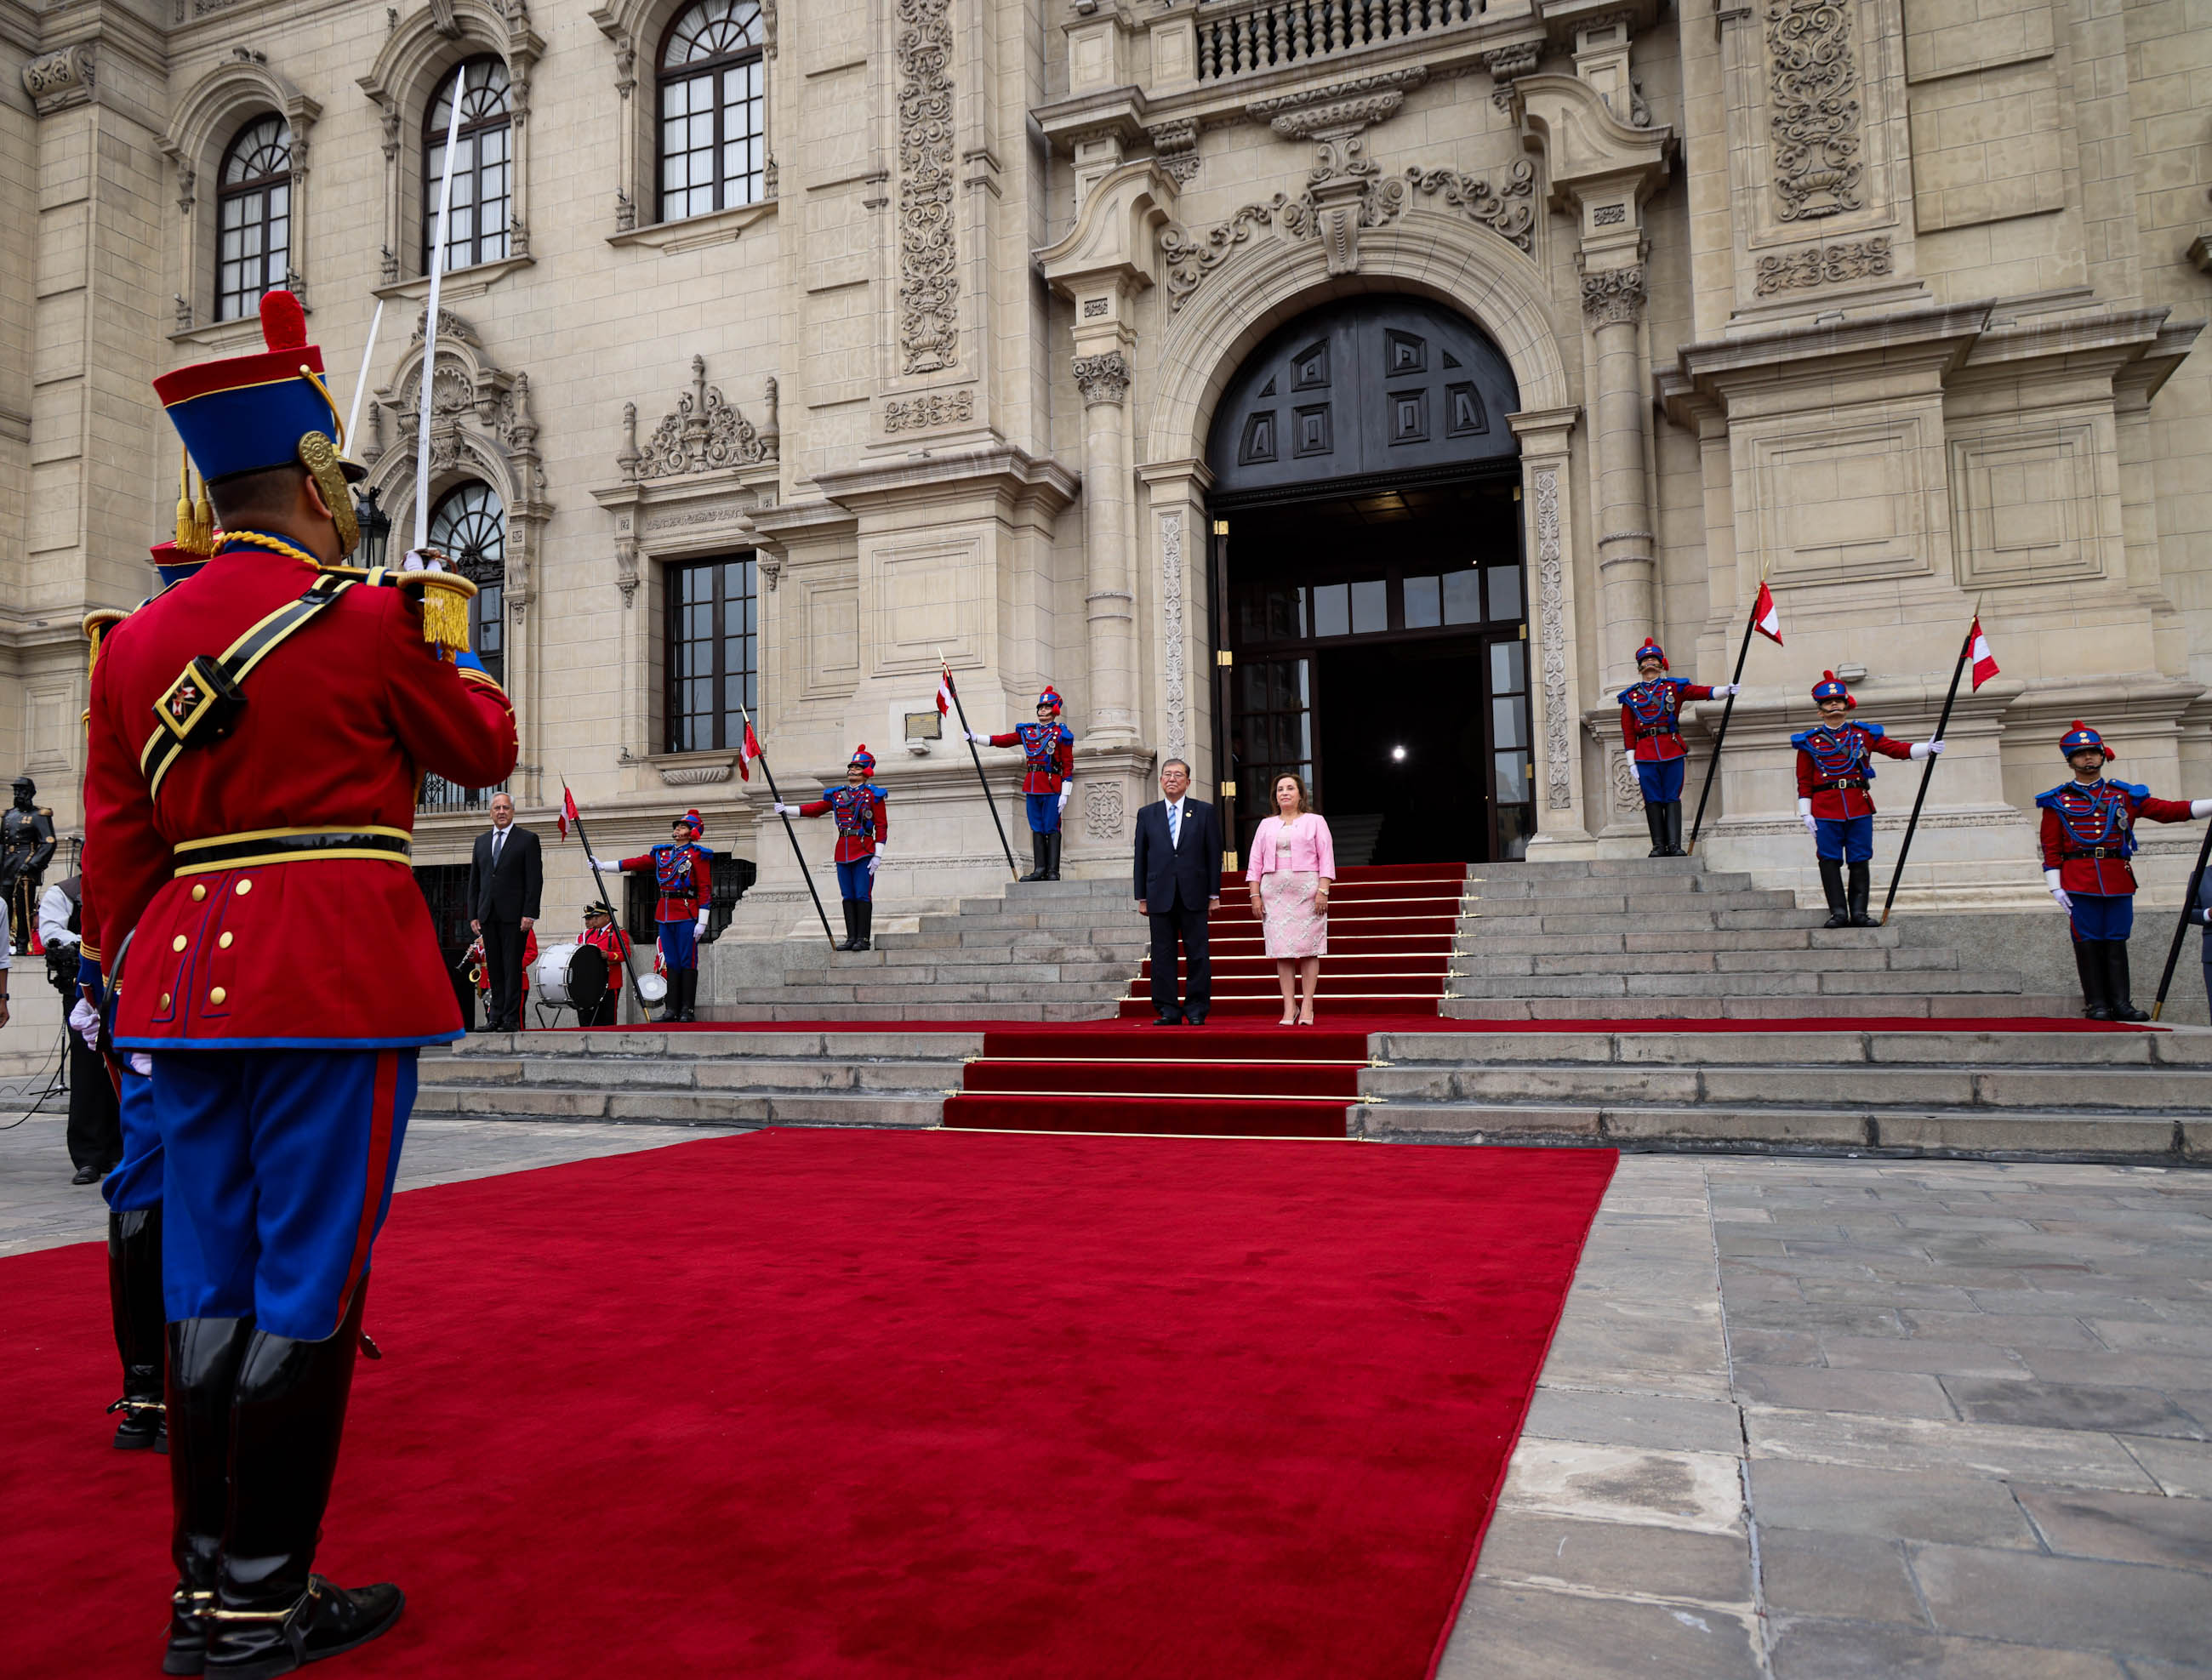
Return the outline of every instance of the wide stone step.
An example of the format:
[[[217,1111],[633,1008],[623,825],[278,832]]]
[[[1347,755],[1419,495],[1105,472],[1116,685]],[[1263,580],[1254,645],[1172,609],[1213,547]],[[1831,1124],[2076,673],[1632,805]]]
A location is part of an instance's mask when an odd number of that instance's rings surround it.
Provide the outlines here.
[[[1607,1064],[1555,1065],[1519,1064],[1468,1066],[1404,1065],[1368,1069],[1359,1079],[1362,1094],[1390,1101],[1481,1105],[1705,1106],[1732,1109],[1759,1107],[1855,1108],[1885,1111],[1984,1109],[2041,1111],[2190,1113],[2212,1116],[2212,1071],[2094,1065],[2085,1069],[1838,1065],[1809,1067],[1750,1064],[1701,1067]]]
[[[646,1091],[659,1090],[899,1093],[929,1092],[959,1083],[962,1059],[846,1059],[824,1056],[792,1058],[752,1058],[722,1059],[659,1058],[625,1063],[611,1058],[478,1058],[455,1063],[438,1071],[438,1083],[471,1088]]]
[[[1994,1064],[2008,1067],[2160,1068],[2212,1073],[2212,1033],[2100,1029],[2088,1026],[2061,1031],[1860,1029],[1844,1024],[1832,1031],[1701,1032],[1691,1027],[1678,1031],[1393,1032],[1375,1035],[1370,1046],[1379,1063],[1389,1065],[1501,1064],[1619,1064],[1625,1067],[1759,1064],[1780,1066]]]
[[[568,1120],[685,1126],[756,1127],[763,1125],[927,1127],[939,1124],[944,1101],[942,1094],[731,1090],[631,1091],[546,1086],[483,1087],[461,1084],[425,1083],[418,1088],[414,1113],[495,1119]]]
[[[1657,973],[1673,975],[1720,973],[1748,975],[1816,970],[1832,973],[1887,971],[1928,972],[1956,967],[1957,953],[1942,949],[1834,950],[1813,954],[1809,950],[1689,951],[1668,954],[1636,953],[1605,954],[1530,952],[1491,954],[1478,945],[1479,955],[1459,956],[1454,963],[1458,973],[1470,977],[1590,973]]]
[[[1920,992],[1882,995],[1876,1008],[1862,998],[1795,994],[1625,999],[1620,997],[1542,998],[1539,997],[1446,998],[1437,1007],[1445,1018],[1468,1021],[1613,1021],[1625,1019],[1727,1019],[1762,1020],[1834,1017],[1843,1026],[1859,1017],[1948,1019],[2052,1017],[2079,1018],[2079,998],[2069,995],[2027,992],[1989,994]]]
[[[1878,997],[1891,993],[2017,993],[2022,982],[2014,974],[1979,971],[1946,972],[1930,969],[1859,971],[1807,966],[1754,974],[1734,972],[1697,972],[1662,967],[1638,972],[1510,974],[1502,976],[1463,975],[1451,982],[1453,998],[1617,998],[1636,999],[1738,995],[1817,997]]]
[[[918,990],[893,1003],[781,1002],[700,1006],[700,1020],[737,1024],[782,1022],[1069,1022],[1111,1018],[1117,1013],[1116,999],[1073,998],[1064,996],[976,1003],[921,1001],[930,994]]]
[[[720,1060],[740,1058],[929,1060],[957,1065],[964,1058],[981,1052],[981,1033],[822,1032],[732,1030],[719,1031],[695,1028],[678,1032],[653,1028],[580,1032],[472,1033],[450,1047],[448,1060],[484,1057],[498,1059],[600,1061],[629,1067],[660,1060]],[[425,1078],[447,1064],[426,1054],[423,1063]]]
[[[1522,919],[1599,916],[1638,922],[1648,917],[1713,916],[1750,911],[1793,910],[1797,907],[1795,894],[1782,889],[1757,889],[1723,893],[1670,893],[1649,895],[1616,893],[1565,895],[1550,893],[1515,898],[1477,898],[1468,907],[1486,922],[1502,923]]]
[[[2117,1161],[2167,1165],[2212,1163],[2212,1119],[2130,1113],[2065,1113],[1990,1110],[1874,1111],[1847,1107],[1756,1107],[1555,1104],[1487,1106],[1408,1102],[1354,1106],[1347,1114],[1350,1136],[1382,1141],[1512,1144],[1574,1143],[1628,1149],[1926,1157]]]
[[[1730,894],[1754,890],[1753,876],[1742,872],[1661,873],[1628,882],[1620,877],[1560,877],[1546,869],[1515,876],[1501,876],[1485,865],[1483,874],[1470,878],[1469,893],[1486,903],[1538,896],[1583,897],[1619,895],[1626,892],[1638,895],[1665,895],[1679,894]]]

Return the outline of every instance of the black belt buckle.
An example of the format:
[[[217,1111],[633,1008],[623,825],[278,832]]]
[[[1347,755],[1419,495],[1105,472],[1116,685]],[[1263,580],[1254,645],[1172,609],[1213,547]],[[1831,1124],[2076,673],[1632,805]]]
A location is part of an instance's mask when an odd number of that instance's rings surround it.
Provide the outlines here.
[[[194,658],[154,705],[158,719],[183,748],[216,741],[228,733],[246,702],[243,692],[215,656],[204,655]]]

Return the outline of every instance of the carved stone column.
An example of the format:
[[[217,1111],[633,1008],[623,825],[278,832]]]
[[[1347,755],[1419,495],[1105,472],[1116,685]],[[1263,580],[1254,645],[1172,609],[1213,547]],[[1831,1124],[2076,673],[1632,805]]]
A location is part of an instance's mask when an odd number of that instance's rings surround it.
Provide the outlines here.
[[[1594,410],[1601,640],[1598,663],[1607,683],[1633,672],[1632,651],[1655,628],[1654,544],[1646,478],[1644,414],[1649,403],[1638,352],[1640,324],[1645,300],[1645,272],[1641,262],[1583,274],[1581,290],[1595,348]]]
[[[1074,358],[1073,372],[1085,403],[1084,508],[1087,569],[1086,605],[1091,708],[1085,735],[1091,744],[1132,742],[1136,737],[1136,658],[1133,590],[1128,553],[1129,458],[1127,435],[1129,365],[1119,349]]]

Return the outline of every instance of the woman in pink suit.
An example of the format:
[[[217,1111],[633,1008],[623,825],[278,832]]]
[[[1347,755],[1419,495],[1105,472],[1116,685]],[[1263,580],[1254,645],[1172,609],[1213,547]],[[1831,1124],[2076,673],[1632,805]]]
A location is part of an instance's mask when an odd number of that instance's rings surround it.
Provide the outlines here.
[[[1295,773],[1278,775],[1271,789],[1276,812],[1262,822],[1254,839],[1248,873],[1253,914],[1263,921],[1266,954],[1276,961],[1284,1005],[1282,1025],[1314,1024],[1320,959],[1327,950],[1327,910],[1334,864],[1331,833],[1324,819],[1311,809],[1306,786]],[[1305,986],[1303,1010],[1298,1005],[1297,981],[1301,973]]]

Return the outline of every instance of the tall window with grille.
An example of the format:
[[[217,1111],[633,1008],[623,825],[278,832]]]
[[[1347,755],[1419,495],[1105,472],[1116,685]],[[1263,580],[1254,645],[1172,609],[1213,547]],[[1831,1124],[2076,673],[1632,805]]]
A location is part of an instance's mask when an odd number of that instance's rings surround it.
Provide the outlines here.
[[[512,98],[507,67],[497,57],[487,56],[466,59],[447,76],[426,109],[422,154],[424,161],[422,197],[424,272],[428,273],[436,234],[441,185],[445,167],[445,139],[455,96],[462,100],[445,264],[448,271],[507,258],[510,252]]]
[[[497,492],[481,482],[468,482],[451,489],[434,507],[428,528],[428,542],[447,556],[459,573],[477,584],[478,591],[471,602],[471,645],[493,678],[504,683],[504,512]],[[464,789],[433,774],[426,776],[417,806],[424,810],[469,810],[483,808],[496,788]]]
[[[749,555],[671,567],[667,574],[668,627],[665,664],[668,682],[666,749],[672,752],[705,751],[737,746],[744,740],[741,708],[756,710],[758,646],[755,557]]]
[[[216,319],[232,319],[253,314],[264,293],[283,285],[289,271],[292,167],[289,124],[273,112],[252,120],[240,131],[224,154],[219,176],[217,224]]]
[[[758,0],[698,0],[678,15],[663,44],[658,77],[659,101],[659,220],[677,221],[763,199],[765,185],[765,141],[762,11]]]

